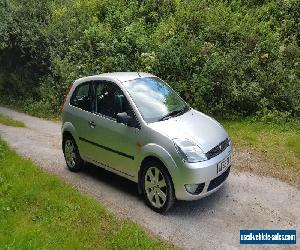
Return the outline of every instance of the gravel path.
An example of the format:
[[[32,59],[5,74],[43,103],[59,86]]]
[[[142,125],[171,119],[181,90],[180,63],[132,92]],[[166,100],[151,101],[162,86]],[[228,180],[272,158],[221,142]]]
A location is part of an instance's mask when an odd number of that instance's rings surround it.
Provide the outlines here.
[[[60,123],[45,120],[29,116],[0,106],[0,112],[17,120],[23,121],[27,127],[23,128],[8,127],[0,124],[0,136],[13,148],[20,154],[34,161],[47,171],[59,176],[79,190],[93,197],[118,216],[129,218],[155,234],[183,248],[206,249],[233,249],[240,248],[239,241],[239,229],[288,229],[293,228],[300,229],[300,192],[298,188],[272,178],[258,176],[243,172],[233,171],[224,187],[211,196],[198,201],[190,202],[177,202],[174,208],[166,215],[160,215],[147,208],[138,196],[135,184],[95,166],[88,166],[84,172],[78,173],[73,173],[67,170],[61,149],[60,134]],[[233,168],[242,162],[240,158],[233,163]],[[234,154],[236,159],[241,154]]]

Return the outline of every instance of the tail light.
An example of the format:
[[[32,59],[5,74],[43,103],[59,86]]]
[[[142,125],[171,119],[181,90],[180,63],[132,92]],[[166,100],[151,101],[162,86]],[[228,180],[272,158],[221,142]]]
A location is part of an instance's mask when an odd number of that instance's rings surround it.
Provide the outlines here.
[[[63,101],[61,105],[61,110],[62,112],[65,103],[68,95],[72,87],[72,83],[68,88],[64,96]]]

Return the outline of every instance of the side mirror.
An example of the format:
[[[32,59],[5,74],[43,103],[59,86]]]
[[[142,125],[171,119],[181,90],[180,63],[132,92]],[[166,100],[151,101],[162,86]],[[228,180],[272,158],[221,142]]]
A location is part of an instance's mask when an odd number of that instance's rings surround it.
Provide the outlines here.
[[[132,119],[133,118],[126,113],[127,112],[121,112],[123,113],[119,113],[116,115],[116,119],[117,123],[122,123],[126,125],[129,125],[131,123]]]

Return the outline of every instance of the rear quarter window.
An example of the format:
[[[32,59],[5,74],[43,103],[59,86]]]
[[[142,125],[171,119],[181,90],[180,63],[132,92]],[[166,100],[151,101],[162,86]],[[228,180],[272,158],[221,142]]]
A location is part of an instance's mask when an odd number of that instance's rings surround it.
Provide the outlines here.
[[[85,83],[78,85],[74,91],[71,97],[70,102],[71,105],[87,111],[91,111],[92,107],[92,101],[90,92],[90,83]]]

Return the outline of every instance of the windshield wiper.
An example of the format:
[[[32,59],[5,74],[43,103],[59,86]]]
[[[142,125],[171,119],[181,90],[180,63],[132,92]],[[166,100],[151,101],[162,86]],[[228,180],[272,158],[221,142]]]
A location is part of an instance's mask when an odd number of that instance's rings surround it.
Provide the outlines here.
[[[190,107],[189,106],[185,106],[185,107],[179,110],[175,110],[165,115],[161,118],[158,120],[161,121],[166,120],[172,117],[180,115],[184,113],[190,109]]]

